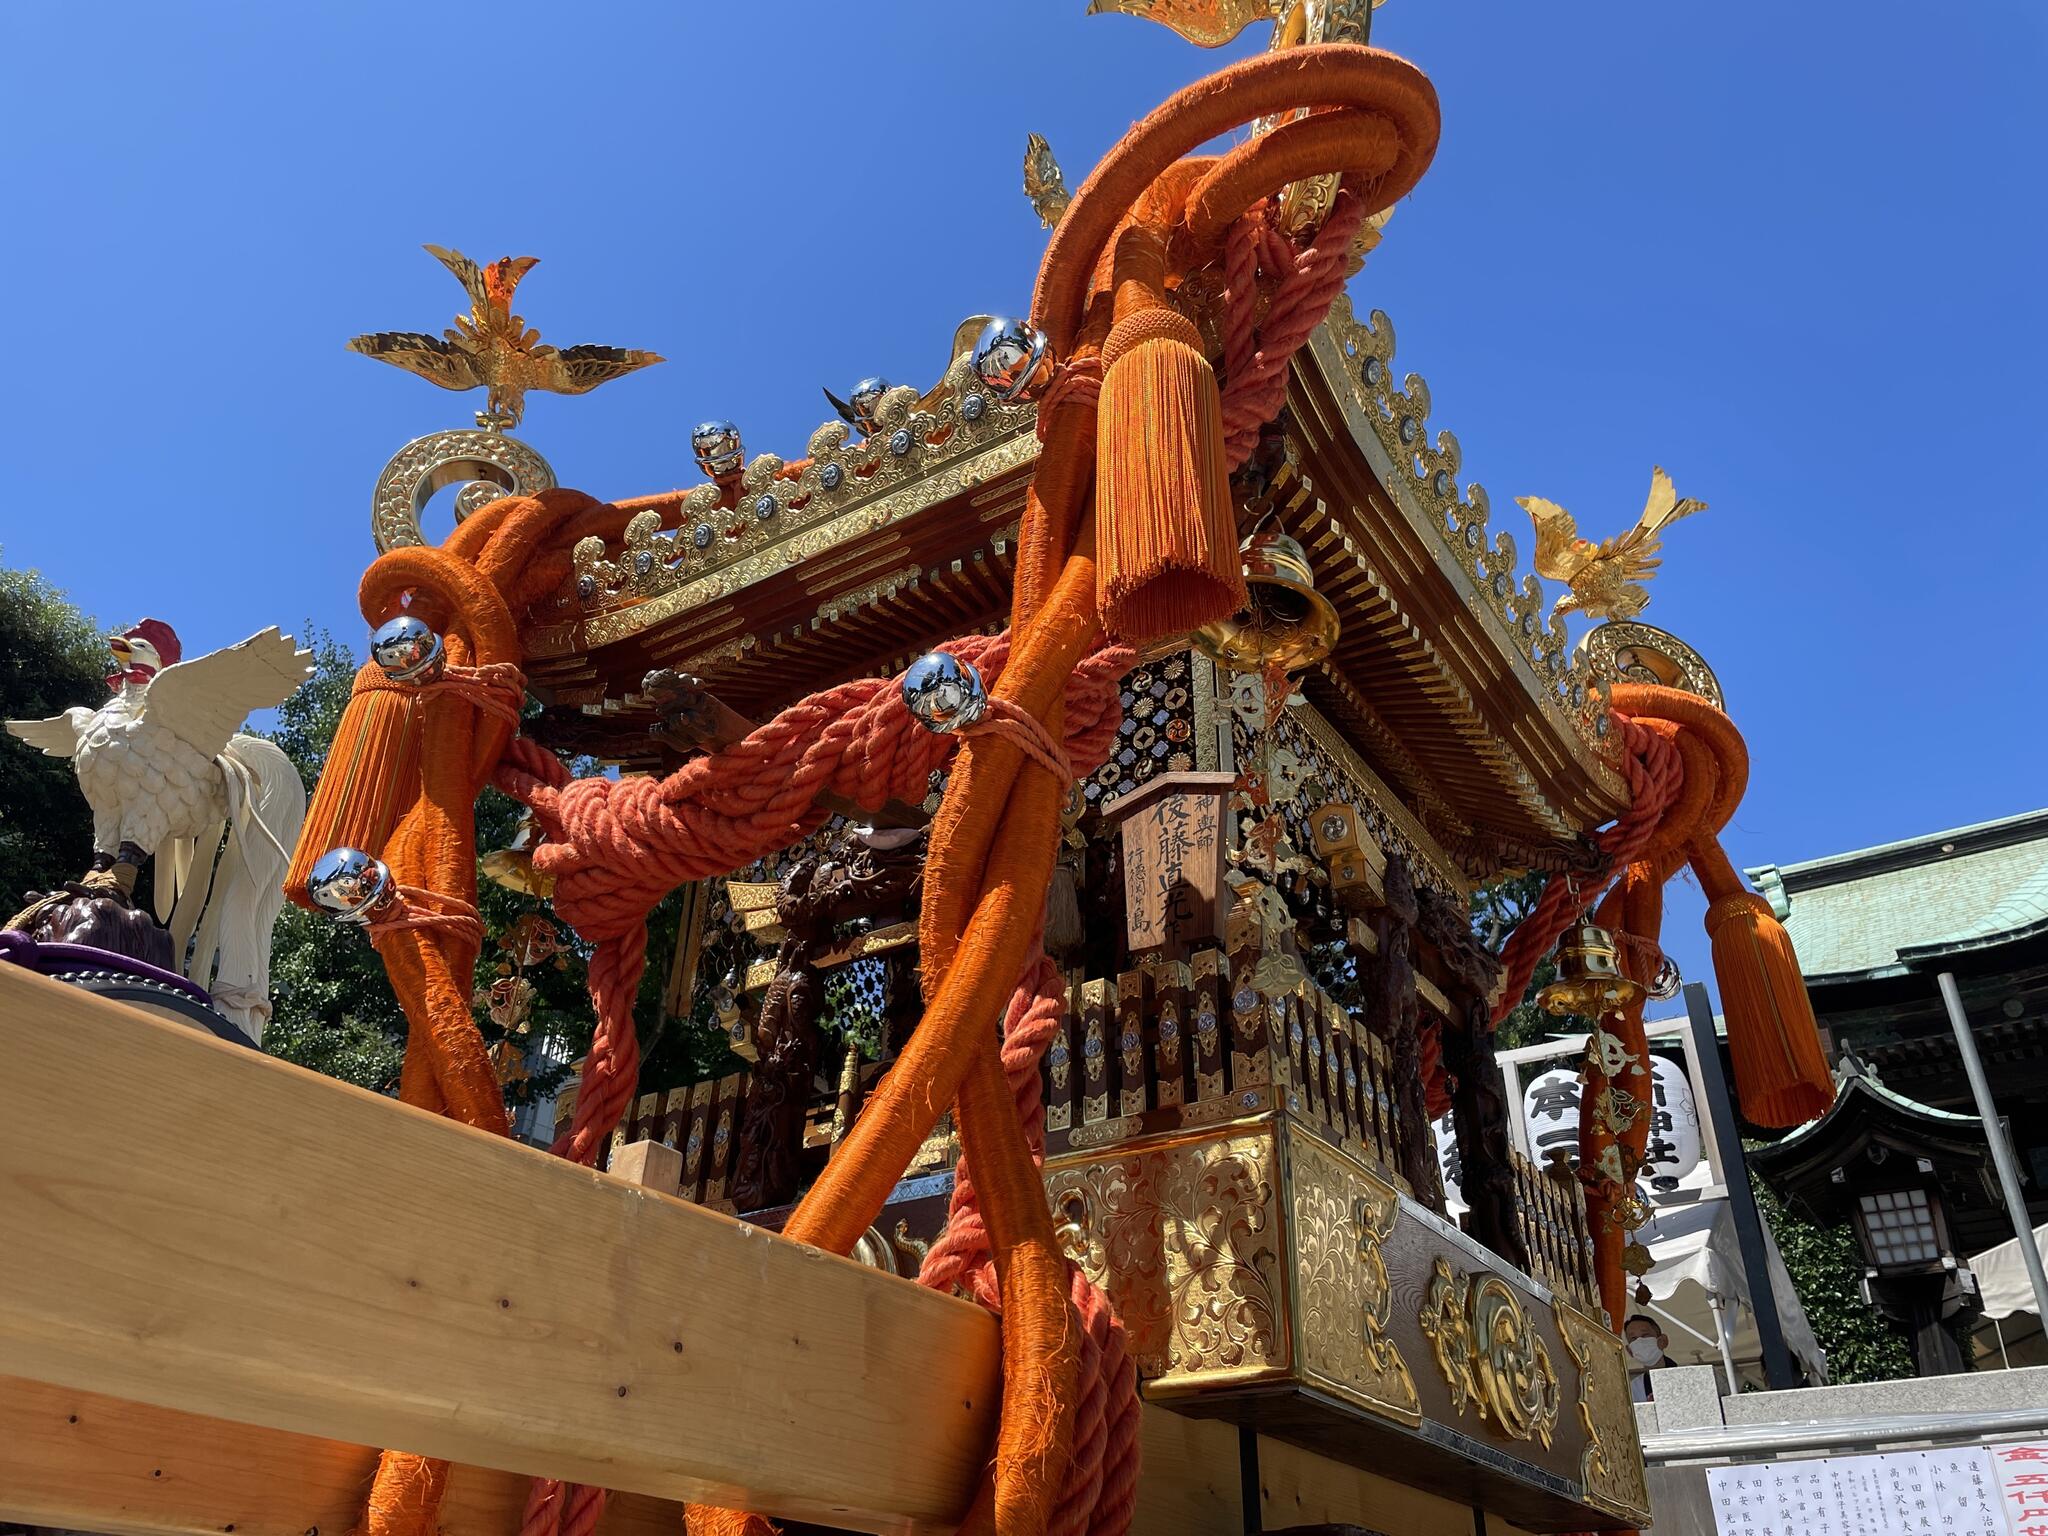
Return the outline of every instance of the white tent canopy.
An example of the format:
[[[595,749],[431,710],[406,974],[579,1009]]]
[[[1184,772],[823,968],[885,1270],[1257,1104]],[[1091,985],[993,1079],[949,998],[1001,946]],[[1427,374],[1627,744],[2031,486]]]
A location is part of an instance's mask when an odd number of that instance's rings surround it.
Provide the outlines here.
[[[1730,1203],[1724,1196],[1662,1208],[1634,1235],[1651,1253],[1651,1267],[1641,1279],[1652,1300],[1634,1307],[1660,1319],[1671,1342],[1667,1353],[1681,1363],[1718,1363],[1740,1375],[1741,1367],[1761,1361],[1761,1347]],[[1772,1296],[1788,1349],[1815,1381],[1827,1381],[1825,1353],[1819,1348],[1767,1226],[1764,1233]],[[1738,1380],[1729,1382],[1730,1392],[1741,1388]]]
[[[1971,1257],[1967,1265],[1977,1279],[1985,1319],[2002,1319],[2019,1312],[2036,1313],[2037,1304],[2020,1246],[2020,1238],[2016,1237]],[[2033,1229],[2032,1238],[2044,1258],[2048,1261],[2048,1223]]]

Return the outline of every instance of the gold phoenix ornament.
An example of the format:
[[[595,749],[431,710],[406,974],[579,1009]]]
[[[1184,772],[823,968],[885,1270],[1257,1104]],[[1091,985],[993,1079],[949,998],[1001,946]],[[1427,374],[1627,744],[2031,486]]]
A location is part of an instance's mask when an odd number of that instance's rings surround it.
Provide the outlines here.
[[[487,389],[486,410],[476,413],[478,426],[494,431],[508,431],[520,422],[528,389],[572,395],[585,393],[615,378],[665,359],[649,351],[585,344],[561,349],[540,343],[539,334],[510,309],[517,285],[539,258],[508,256],[483,267],[458,252],[429,244],[423,247],[461,281],[471,300],[471,310],[438,338],[420,333],[374,333],[350,339],[349,350],[403,369],[449,390]]]
[[[1657,466],[1643,512],[1633,529],[1597,544],[1579,537],[1575,520],[1563,507],[1542,497],[1518,497],[1518,503],[1530,514],[1537,537],[1533,566],[1540,576],[1565,582],[1570,590],[1554,605],[1557,615],[1579,610],[1596,619],[1623,620],[1634,618],[1647,604],[1649,595],[1643,585],[1660,566],[1661,530],[1671,523],[1706,509],[1706,503],[1690,498],[1678,499],[1669,474]]]
[[[1063,173],[1046,139],[1035,132],[1028,135],[1023,167],[1025,193],[1045,228],[1049,229],[1055,226],[1071,201],[1071,194],[1064,181]]]
[[[1353,13],[1376,9],[1384,0],[1091,0],[1088,14],[1117,12],[1159,22],[1198,46],[1213,48],[1227,44],[1253,23],[1264,20],[1274,24],[1276,45],[1305,41],[1338,40]],[[1343,40],[1365,41],[1362,35]]]

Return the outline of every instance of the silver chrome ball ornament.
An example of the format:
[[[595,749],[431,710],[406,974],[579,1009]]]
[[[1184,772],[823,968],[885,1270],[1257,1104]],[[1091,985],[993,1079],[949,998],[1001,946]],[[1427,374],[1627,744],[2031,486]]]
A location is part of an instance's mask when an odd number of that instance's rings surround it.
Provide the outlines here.
[[[939,734],[954,733],[979,721],[987,706],[987,691],[978,670],[972,664],[945,652],[932,652],[922,657],[907,669],[901,681],[903,699],[912,716],[925,728]]]
[[[985,386],[1004,403],[1027,403],[1039,397],[1052,380],[1054,369],[1047,335],[1024,319],[996,317],[984,328],[973,349],[972,365]]]
[[[372,635],[370,643],[371,657],[393,682],[423,684],[431,682],[440,676],[446,664],[443,640],[422,619],[410,614],[402,614],[385,622]]]
[[[744,451],[740,431],[732,421],[721,419],[703,421],[695,427],[691,435],[692,449],[700,471],[716,480],[723,480],[738,474],[744,466]]]
[[[392,898],[395,889],[389,870],[381,860],[361,850],[344,846],[330,849],[316,861],[308,877],[307,888],[311,901],[338,921],[357,923],[367,923],[375,912]]]
[[[876,425],[876,413],[884,396],[891,386],[888,379],[871,375],[858,381],[851,392],[848,402],[853,414],[853,422],[864,435],[873,435]]]

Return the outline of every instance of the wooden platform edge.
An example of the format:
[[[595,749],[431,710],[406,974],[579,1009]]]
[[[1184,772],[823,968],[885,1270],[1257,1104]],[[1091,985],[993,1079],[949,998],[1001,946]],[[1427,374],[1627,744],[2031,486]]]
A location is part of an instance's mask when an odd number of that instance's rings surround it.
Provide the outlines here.
[[[550,1475],[664,1499],[717,1502],[840,1527],[889,1532],[952,1528],[969,1502],[992,1440],[1000,1356],[995,1320],[962,1302],[27,973],[0,968],[0,1220],[11,1254],[0,1270],[0,1354],[12,1374],[38,1383],[349,1445],[387,1445],[509,1473]]]
[[[346,1536],[358,1522],[377,1453],[370,1448],[211,1419],[18,1378],[0,1377],[0,1521],[113,1536]],[[1239,1536],[1242,1531],[1236,1430],[1220,1421],[1191,1419],[1149,1403],[1143,1407],[1142,1452],[1145,1471],[1130,1536]],[[517,1474],[457,1466],[440,1512],[439,1536],[511,1536],[519,1528],[529,1480]],[[681,1505],[641,1495],[619,1494],[609,1499],[596,1536],[679,1536],[684,1522]]]
[[[0,1520],[55,1529],[141,1536],[343,1536],[357,1525],[378,1453],[375,1449],[197,1416],[18,1378],[0,1378]],[[515,1473],[455,1467],[439,1517],[442,1536],[507,1536],[519,1528],[530,1479]],[[682,1528],[682,1506],[640,1495],[618,1495],[608,1501],[598,1536],[675,1536]]]

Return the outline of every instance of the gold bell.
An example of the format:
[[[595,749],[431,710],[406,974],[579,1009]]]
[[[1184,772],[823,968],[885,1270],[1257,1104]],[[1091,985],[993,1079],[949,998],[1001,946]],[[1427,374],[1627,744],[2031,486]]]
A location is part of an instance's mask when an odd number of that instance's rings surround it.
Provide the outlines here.
[[[554,885],[554,877],[539,872],[534,865],[532,851],[543,839],[531,810],[522,813],[510,846],[485,854],[481,860],[481,871],[497,884],[511,891],[545,900],[551,896]]]
[[[1557,949],[1558,978],[1541,989],[1536,1002],[1552,1015],[1576,1015],[1596,1019],[1624,1007],[1641,995],[1642,989],[1621,972],[1613,938],[1606,929],[1589,923],[1572,928]]]
[[[1341,626],[1334,605],[1316,590],[1305,552],[1296,540],[1277,530],[1262,528],[1245,539],[1240,549],[1249,604],[1235,615],[1203,626],[1192,637],[1198,647],[1226,670],[1261,674],[1276,664],[1291,674],[1331,654]]]

